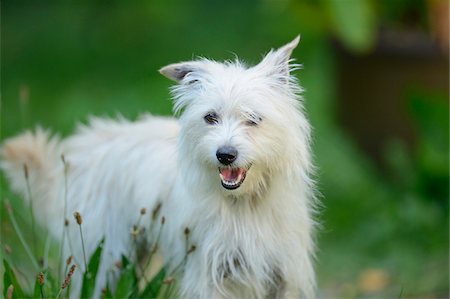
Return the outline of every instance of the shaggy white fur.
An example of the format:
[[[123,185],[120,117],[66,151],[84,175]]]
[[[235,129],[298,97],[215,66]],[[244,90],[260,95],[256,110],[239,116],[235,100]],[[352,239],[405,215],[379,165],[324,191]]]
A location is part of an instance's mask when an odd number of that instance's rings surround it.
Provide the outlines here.
[[[27,164],[37,220],[50,230],[55,238],[61,239],[64,219],[70,219],[64,256],[72,255],[84,271],[78,228],[72,219],[73,212],[78,211],[82,216],[87,256],[91,255],[101,239],[106,238],[94,295],[98,297],[107,280],[114,286],[114,263],[124,255],[128,255],[134,245],[129,230],[138,223],[141,207],[149,211],[141,220],[139,225],[147,228],[145,235],[150,245],[161,230],[160,250],[169,268],[174,269],[186,256],[186,251],[195,246],[195,250],[188,255],[184,271],[179,271],[180,295],[184,298],[280,298],[294,297],[314,298],[315,281],[312,262],[313,248],[312,238],[314,198],[310,152],[310,128],[303,112],[299,85],[290,72],[299,66],[290,64],[290,54],[300,41],[298,37],[280,49],[268,53],[258,65],[246,68],[240,61],[220,63],[206,59],[169,65],[159,71],[179,83],[172,89],[175,113],[180,114],[180,119],[146,116],[135,122],[94,118],[85,126],[81,126],[75,135],[62,140],[41,129],[6,140],[2,148],[2,167],[15,190],[24,195],[26,188],[22,165]],[[74,280],[72,297],[79,297],[81,274],[79,270]],[[60,159],[62,153],[67,161],[67,190],[64,182],[64,166]],[[185,228],[189,228],[189,237],[186,244]],[[161,229],[161,217],[166,221]]]

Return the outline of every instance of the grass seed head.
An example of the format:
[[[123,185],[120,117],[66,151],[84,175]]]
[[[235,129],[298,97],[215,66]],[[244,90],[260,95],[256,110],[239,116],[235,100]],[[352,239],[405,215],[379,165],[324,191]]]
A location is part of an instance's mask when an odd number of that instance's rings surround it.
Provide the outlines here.
[[[80,213],[79,212],[75,212],[74,215],[74,217],[78,225],[81,225],[82,223],[82,218]]]
[[[67,259],[66,261],[66,265],[70,265],[72,261],[73,257],[71,254]]]
[[[37,277],[37,282],[38,280],[39,285],[42,285],[40,286],[44,285],[45,282],[45,278],[43,272],[40,272]]]
[[[71,278],[76,268],[76,264],[73,264],[70,268],[61,287],[61,289],[65,289],[69,284],[71,280]]]
[[[135,237],[139,234],[139,230],[137,226],[135,225],[133,225],[133,226],[130,233],[131,233],[131,235]]]

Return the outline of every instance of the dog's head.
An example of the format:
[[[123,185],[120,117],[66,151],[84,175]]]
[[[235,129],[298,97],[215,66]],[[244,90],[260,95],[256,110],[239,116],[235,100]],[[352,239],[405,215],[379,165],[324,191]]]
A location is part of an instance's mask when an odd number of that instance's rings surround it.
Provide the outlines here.
[[[260,192],[267,189],[269,182],[279,172],[287,173],[299,164],[291,160],[308,161],[307,147],[309,131],[308,123],[303,115],[299,98],[300,88],[296,80],[290,73],[297,65],[290,64],[290,56],[299,41],[299,37],[279,49],[270,51],[258,65],[248,68],[238,61],[220,63],[205,59],[168,65],[160,70],[161,74],[179,83],[172,90],[174,101],[174,111],[181,114],[180,154],[181,165],[189,184],[195,184],[194,188],[202,187],[199,183],[213,189],[235,194]]]

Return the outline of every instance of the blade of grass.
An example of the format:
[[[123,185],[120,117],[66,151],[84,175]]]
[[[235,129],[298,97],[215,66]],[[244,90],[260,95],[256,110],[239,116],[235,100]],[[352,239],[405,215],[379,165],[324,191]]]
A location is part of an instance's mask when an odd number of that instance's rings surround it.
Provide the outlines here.
[[[83,280],[81,294],[81,298],[89,298],[93,295],[95,287],[95,281],[97,274],[97,273],[101,259],[104,241],[102,240],[95,251],[93,255],[91,256],[88,267],[90,271],[91,272],[85,272],[83,276]]]
[[[26,164],[24,164],[23,167],[24,171],[24,175],[26,183],[27,196],[29,201],[29,207],[31,222],[32,243],[32,247],[34,255],[37,256],[35,227],[34,215],[33,208],[33,199],[30,186],[29,179],[29,173],[28,168]]]
[[[162,284],[163,281],[166,275],[166,271],[164,267],[153,277],[153,279],[147,285],[144,290],[140,295],[139,298],[157,298],[161,288]]]
[[[122,261],[123,269],[120,277],[118,281],[114,295],[114,298],[127,298],[132,295],[135,290],[137,283],[137,279],[135,275],[135,270],[132,264],[130,264],[126,257],[122,255]]]
[[[62,274],[61,276],[62,264],[64,260],[64,259],[63,255],[65,242],[67,231],[67,226],[68,222],[67,217],[67,200],[68,188],[67,179],[68,165],[65,159],[64,153],[63,155],[62,153],[61,158],[62,162],[64,166],[64,209],[63,211],[64,219],[62,237],[61,241],[60,250],[59,264],[58,273],[59,273],[58,278],[58,282],[60,285]]]
[[[4,205],[8,215],[11,223],[19,239],[22,244],[34,267],[36,272],[39,271],[39,265],[31,250],[26,242],[20,229],[15,218],[12,208],[8,200],[6,198],[4,201]]]
[[[20,285],[19,284],[13,271],[6,260],[3,260],[4,269],[4,273],[3,284],[5,288],[5,296],[7,291],[6,286],[8,286],[12,285],[14,289],[13,297],[17,298],[21,298],[25,297],[25,295]]]

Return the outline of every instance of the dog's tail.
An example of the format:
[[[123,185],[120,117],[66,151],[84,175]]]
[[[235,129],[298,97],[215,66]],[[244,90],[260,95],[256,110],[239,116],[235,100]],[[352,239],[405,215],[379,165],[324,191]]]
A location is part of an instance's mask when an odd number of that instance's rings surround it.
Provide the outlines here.
[[[62,164],[59,152],[59,138],[51,136],[50,132],[38,127],[34,132],[28,131],[18,136],[6,140],[3,144],[0,150],[0,167],[9,181],[11,189],[24,197],[27,201],[30,197],[29,190],[33,199],[33,204],[39,205],[44,204],[44,207],[38,207],[41,211],[46,209],[54,197],[52,189],[59,178],[55,178],[55,170],[61,167],[58,163]]]

